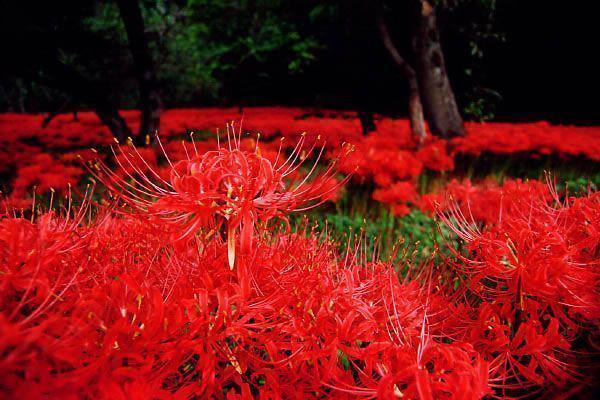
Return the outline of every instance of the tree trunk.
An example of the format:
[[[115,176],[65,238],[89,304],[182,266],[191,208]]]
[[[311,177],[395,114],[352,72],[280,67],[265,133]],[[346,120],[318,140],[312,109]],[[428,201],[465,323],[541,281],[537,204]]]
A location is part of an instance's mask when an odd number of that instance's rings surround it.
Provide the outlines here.
[[[137,0],[119,0],[117,1],[127,34],[129,46],[133,59],[139,87],[140,97],[141,120],[137,140],[138,143],[144,143],[148,134],[151,139],[158,130],[160,123],[160,112],[161,102],[159,92],[157,85],[153,61],[145,33],[144,23],[139,3]]]
[[[394,44],[384,19],[381,7],[379,7],[377,20],[380,36],[384,46],[399,69],[407,81],[409,92],[409,100],[408,109],[410,126],[414,136],[422,143],[426,136],[426,131],[422,105],[420,97],[418,81],[414,70],[405,60],[401,55],[397,48]]]
[[[413,78],[408,80],[409,88],[409,116],[410,126],[414,135],[421,144],[423,143],[426,137],[426,131],[423,110],[418,85],[416,78],[413,73]]]
[[[412,43],[415,56],[415,69],[421,101],[432,133],[443,137],[464,136],[465,132],[464,126],[446,70],[444,58],[440,42],[435,11],[429,0],[411,0],[413,28],[412,33]]]
[[[360,121],[363,133],[363,135],[367,135],[371,132],[376,130],[376,126],[373,114],[372,112],[360,111],[358,113],[358,117]]]

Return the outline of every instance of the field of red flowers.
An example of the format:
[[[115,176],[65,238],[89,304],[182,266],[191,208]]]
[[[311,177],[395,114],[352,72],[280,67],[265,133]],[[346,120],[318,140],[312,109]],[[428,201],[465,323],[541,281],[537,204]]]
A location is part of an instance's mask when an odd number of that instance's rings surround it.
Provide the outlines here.
[[[43,115],[0,114],[0,174],[4,192],[0,217],[0,389],[8,398],[109,398],[113,399],[198,398],[369,398],[396,399],[573,398],[591,396],[597,385],[600,308],[600,196],[591,185],[575,195],[547,179],[464,179],[464,158],[490,156],[532,160],[550,158],[597,167],[600,160],[600,129],[543,124],[469,124],[465,139],[414,141],[405,120],[376,117],[377,130],[364,136],[355,113],[275,108],[249,108],[240,113],[237,109],[170,110],[163,114],[160,136],[151,147],[115,143],[93,113],[61,114],[42,129]],[[418,212],[437,218],[439,231],[429,257],[417,257],[403,246],[387,246],[361,230],[341,243],[332,226],[321,222],[293,216],[319,206],[339,208],[358,192],[368,196],[368,206],[389,209],[395,221]],[[124,112],[127,121],[135,129],[138,113]]]
[[[536,158],[551,155],[567,160],[577,158],[596,163],[600,162],[600,127],[552,126],[545,122],[522,124],[494,123],[468,123],[468,136],[447,141],[430,139],[421,145],[412,137],[407,121],[378,117],[376,131],[364,136],[356,113],[286,108],[248,108],[243,110],[233,109],[180,109],[167,111],[163,114],[160,134],[163,139],[167,153],[176,159],[182,159],[191,150],[188,133],[195,131],[204,132],[202,145],[206,150],[216,146],[216,131],[220,128],[222,132],[226,122],[243,120],[243,131],[252,133],[242,139],[242,147],[249,149],[255,146],[256,134],[260,132],[261,150],[265,157],[275,156],[281,144],[284,150],[292,149],[302,136],[310,144],[319,138],[326,146],[325,157],[332,158],[344,142],[352,145],[356,151],[337,168],[344,173],[354,173],[354,180],[373,182],[375,186],[374,199],[390,205],[401,215],[408,211],[407,204],[419,204],[417,178],[426,171],[451,172],[455,167],[455,159],[464,155],[477,156],[482,154],[515,155]],[[0,172],[11,185],[2,189],[12,192],[10,198],[15,206],[28,207],[34,185],[38,193],[48,193],[51,188],[65,192],[68,183],[74,184],[85,174],[79,156],[87,160],[96,157],[89,149],[93,147],[102,148],[113,143],[113,138],[94,113],[82,112],[75,114],[60,114],[43,128],[43,115],[0,114]],[[150,165],[156,165],[162,153],[162,148],[142,149],[143,156]],[[126,110],[122,115],[135,132],[139,124],[139,112]]]

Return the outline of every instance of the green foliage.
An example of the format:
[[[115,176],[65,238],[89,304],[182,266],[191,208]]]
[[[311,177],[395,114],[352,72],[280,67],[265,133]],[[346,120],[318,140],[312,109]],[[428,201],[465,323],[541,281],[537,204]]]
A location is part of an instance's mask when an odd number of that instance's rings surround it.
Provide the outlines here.
[[[456,249],[462,248],[455,234],[433,217],[414,209],[407,215],[400,217],[392,215],[387,206],[373,201],[370,197],[372,188],[349,184],[336,204],[324,209],[320,208],[308,215],[322,230],[326,225],[329,235],[343,247],[360,244],[368,257],[376,247],[382,257],[394,256],[398,260],[405,258],[412,261],[413,266],[438,255],[448,256],[446,242],[450,243]],[[545,180],[546,172],[550,170],[560,193],[564,193],[566,188],[571,195],[583,195],[590,190],[597,190],[600,186],[600,175],[596,164],[572,159],[568,163],[551,157],[533,158],[516,155],[510,156],[483,155],[475,159],[467,158],[458,161],[457,170],[450,176],[429,171],[424,172],[419,178],[419,191],[423,194],[443,188],[451,178],[463,179],[467,177],[476,181],[484,179],[495,180],[500,184],[507,178],[516,178]]]
[[[476,87],[469,92],[466,97],[468,102],[464,109],[465,114],[475,120],[480,122],[487,121],[494,119],[496,110],[497,104],[502,98],[498,92],[488,89],[480,88]]]
[[[348,185],[334,205],[330,203],[329,208],[324,206],[314,210],[308,215],[309,220],[313,221],[320,230],[327,230],[329,236],[343,248],[347,246],[353,247],[360,245],[363,252],[370,257],[375,249],[383,258],[392,257],[397,261],[406,259],[415,264],[425,261],[435,254],[438,246],[440,251],[445,252],[444,240],[454,240],[454,234],[443,226],[439,226],[436,220],[432,217],[423,213],[417,209],[413,209],[409,214],[401,217],[393,215],[387,206],[375,201],[370,198],[370,188],[363,186]],[[292,226],[299,221],[291,220]],[[292,215],[292,219],[301,217]]]
[[[557,189],[561,192],[568,190],[568,193],[574,195],[582,195],[591,191],[597,191],[600,187],[600,170],[594,173],[583,175],[570,171],[567,173],[563,173],[561,177],[562,179],[557,182]]]
[[[328,213],[324,214],[329,231],[333,237],[339,241],[342,246],[346,246],[348,241],[348,234],[354,235],[358,238],[351,237],[351,242],[356,243],[359,237],[365,243],[369,254],[375,243],[377,247],[383,257],[394,256],[401,258],[407,256],[416,262],[426,260],[434,254],[439,243],[441,248],[444,247],[440,229],[446,239],[454,236],[443,226],[438,226],[434,218],[426,215],[416,209],[412,210],[408,215],[401,217],[396,217],[382,206],[374,206],[380,209],[377,216],[370,217],[358,214]]]
[[[208,0],[191,0],[182,5],[164,0],[142,1],[143,16],[157,69],[157,76],[163,88],[163,98],[166,104],[216,100],[222,93],[224,86],[237,81],[240,74],[252,72],[253,77],[268,78],[274,74],[301,74],[316,58],[316,53],[323,47],[316,39],[301,33],[294,16],[289,13],[290,2],[283,0],[256,1]],[[127,46],[127,37],[116,3],[98,3],[94,15],[85,19],[86,26],[93,32],[111,41],[125,50]]]
[[[465,88],[462,93],[458,93],[464,105],[463,111],[469,117],[478,121],[485,121],[494,119],[497,105],[503,99],[498,91],[486,85],[486,56],[489,49],[506,42],[506,33],[500,30],[496,20],[498,11],[497,0],[438,0],[434,3],[438,6],[441,21],[448,21],[440,27],[443,32],[441,37],[450,37],[454,42],[463,44],[462,67],[463,76],[459,78]]]

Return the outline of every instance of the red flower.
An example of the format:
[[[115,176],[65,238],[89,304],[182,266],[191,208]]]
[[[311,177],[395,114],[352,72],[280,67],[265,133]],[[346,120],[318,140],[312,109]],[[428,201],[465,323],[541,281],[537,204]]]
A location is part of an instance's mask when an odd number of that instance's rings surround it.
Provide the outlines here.
[[[117,160],[119,165],[134,184],[120,178],[102,163],[99,169],[106,174],[98,177],[129,203],[148,214],[158,216],[182,228],[180,238],[184,238],[202,229],[205,235],[220,230],[222,224],[226,225],[230,269],[234,267],[236,231],[241,231],[241,249],[247,252],[252,242],[254,226],[257,221],[267,222],[274,217],[280,217],[292,211],[305,210],[316,206],[327,200],[345,181],[335,182],[336,171],[332,162],[324,172],[316,174],[318,161],[323,153],[321,149],[314,164],[300,182],[290,182],[286,179],[294,174],[312,152],[314,147],[307,152],[303,148],[304,139],[302,137],[289,156],[285,156],[281,149],[273,162],[261,156],[258,143],[254,152],[241,150],[239,137],[232,127],[228,134],[232,135],[226,146],[204,153],[196,153],[189,158],[172,164],[170,183],[161,178],[133,147],[133,151],[138,155],[143,168],[126,157],[121,161]],[[127,171],[132,170],[139,178]]]

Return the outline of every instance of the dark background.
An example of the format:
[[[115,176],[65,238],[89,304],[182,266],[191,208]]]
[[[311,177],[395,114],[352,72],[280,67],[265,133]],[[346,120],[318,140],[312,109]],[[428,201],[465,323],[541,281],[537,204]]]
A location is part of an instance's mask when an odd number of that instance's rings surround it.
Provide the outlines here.
[[[162,100],[164,108],[243,105],[292,105],[363,110],[394,115],[406,115],[406,83],[386,52],[379,38],[371,1],[224,1],[191,0],[187,1],[141,1],[147,34],[155,59]],[[598,99],[600,80],[598,12],[592,1],[486,0],[449,0],[436,2],[441,38],[449,76],[463,115],[466,119],[525,120],[545,119],[554,122],[599,125]],[[112,1],[5,1],[2,5],[2,53],[0,93],[0,111],[31,112],[83,109],[89,107],[88,100],[69,92],[67,85],[54,75],[51,68],[57,61],[82,75],[90,84],[104,88],[118,108],[135,108],[138,104],[138,94],[126,37],[117,7]],[[400,0],[385,5],[386,20],[398,47],[410,60],[406,13]]]

